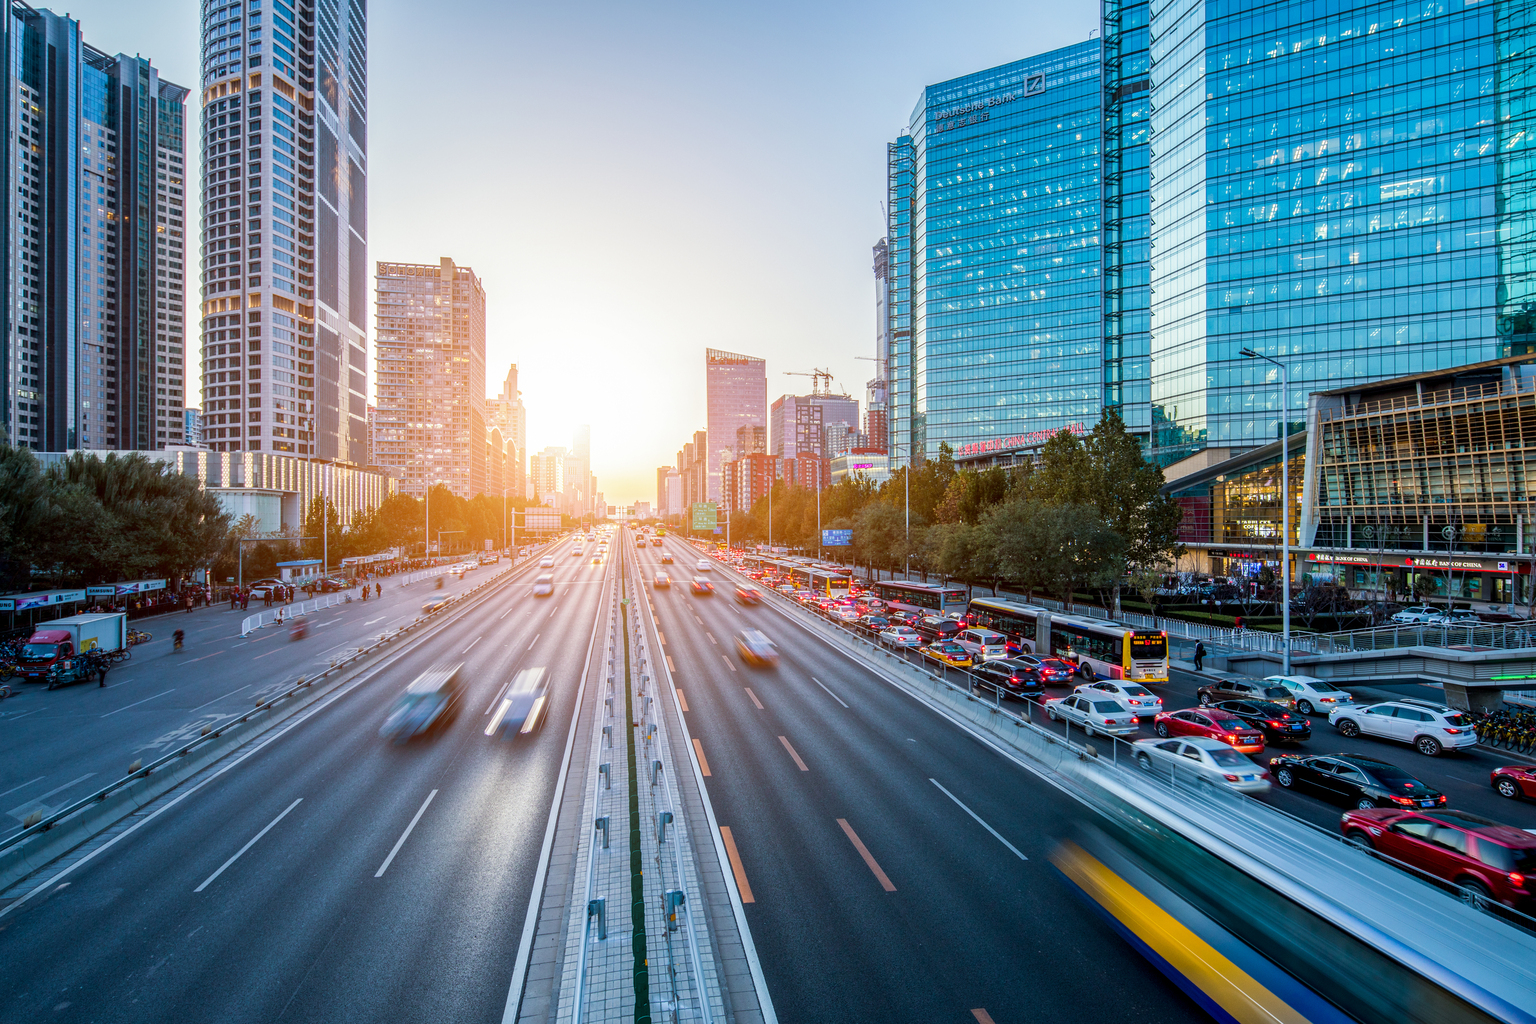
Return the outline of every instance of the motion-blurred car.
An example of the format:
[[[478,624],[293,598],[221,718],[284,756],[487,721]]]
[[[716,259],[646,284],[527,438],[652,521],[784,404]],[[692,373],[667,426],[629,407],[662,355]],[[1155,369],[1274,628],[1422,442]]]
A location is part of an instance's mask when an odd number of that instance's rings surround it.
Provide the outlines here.
[[[601,565],[603,561],[603,555],[601,553],[593,555],[590,565]]]
[[[1457,809],[1446,808],[1430,810],[1375,809],[1345,811],[1340,825],[1347,840],[1376,849],[1390,857],[1462,887],[1462,898],[1471,905],[1484,907],[1496,902],[1529,912],[1536,900],[1536,834]]]
[[[1287,754],[1270,758],[1269,765],[1281,787],[1311,793],[1331,801],[1360,809],[1395,806],[1431,808],[1444,805],[1448,797],[1395,766],[1370,758],[1346,754],[1322,755]]]
[[[968,668],[973,664],[971,653],[954,641],[939,641],[919,648],[920,652],[924,657],[952,667]]]
[[[663,552],[660,558],[660,564],[673,564],[674,560],[671,554]]]
[[[500,730],[504,736],[531,733],[538,729],[546,715],[548,702],[548,675],[544,667],[520,670],[506,690],[485,732],[486,736],[495,736]]]
[[[554,587],[554,575],[545,573],[538,576],[535,580],[533,587],[533,593],[534,597],[548,596],[552,595]]]
[[[702,573],[712,571],[712,566],[709,560],[705,558],[701,558],[696,563],[696,571]]]
[[[778,664],[779,656],[774,644],[762,631],[755,629],[741,630],[735,634],[735,643],[738,654],[748,664],[760,667],[772,667]]]
[[[893,625],[879,633],[879,638],[881,642],[894,647],[910,648],[920,646],[922,642],[921,636],[909,626],[901,625]]]
[[[584,552],[581,546],[574,547],[572,552],[573,556],[579,558],[583,556]]]
[[[1297,675],[1289,676],[1275,675],[1264,678],[1266,684],[1284,686],[1292,695],[1297,711],[1304,715],[1310,715],[1321,712],[1325,714],[1333,708],[1354,703],[1352,695],[1339,689],[1326,680],[1316,677]]]
[[[1163,770],[1178,775],[1181,770],[1192,773],[1199,779],[1220,787],[1243,793],[1265,793],[1271,788],[1270,773],[1221,741],[1205,737],[1143,739],[1134,742],[1138,765],[1149,771]]]
[[[1510,799],[1527,798],[1536,798],[1536,766],[1524,765],[1511,765],[1493,769],[1490,774],[1491,784],[1500,795]]]
[[[1162,699],[1139,684],[1120,682],[1112,680],[1101,680],[1096,682],[1075,686],[1073,692],[1086,694],[1094,698],[1103,697],[1117,700],[1128,710],[1142,717],[1154,716],[1163,709]]]
[[[664,571],[657,571],[654,576],[653,581],[653,587],[659,589],[669,589],[671,582],[669,574]]]
[[[1295,706],[1295,699],[1286,687],[1260,681],[1223,679],[1197,688],[1196,694],[1199,704],[1207,706],[1223,700],[1240,699],[1269,701],[1289,708]]]
[[[1139,727],[1139,717],[1129,712],[1116,700],[1104,699],[1093,699],[1085,695],[1073,694],[1063,698],[1052,698],[1044,701],[1047,715],[1051,720],[1064,720],[1080,725],[1089,736],[1099,733],[1106,735],[1124,735],[1135,732]]]
[[[550,568],[554,566],[555,562],[553,556],[544,556],[540,562],[540,568]]]
[[[691,581],[691,591],[696,595],[712,595],[714,591],[713,582],[700,576],[694,576]]]
[[[1032,667],[1008,660],[992,660],[976,663],[970,670],[976,683],[995,688],[998,692],[1019,698],[1044,696],[1044,688],[1037,671]]]
[[[1263,732],[1228,714],[1207,708],[1193,708],[1176,711],[1163,711],[1154,717],[1153,730],[1160,737],[1169,738],[1177,736],[1204,736],[1217,739],[1244,753],[1258,753],[1263,751],[1265,744]]]
[[[1457,709],[1427,701],[1404,698],[1375,704],[1334,709],[1329,715],[1329,722],[1343,735],[1350,738],[1365,735],[1409,744],[1426,756],[1437,756],[1445,750],[1477,746],[1478,740],[1469,717]]]
[[[762,600],[762,595],[756,588],[744,586],[738,586],[735,590],[735,599],[739,604],[751,606],[760,604]]]
[[[450,595],[443,594],[430,597],[422,604],[422,612],[425,614],[430,614],[437,611],[449,602],[451,599]]]
[[[465,688],[461,675],[462,664],[430,668],[412,682],[396,700],[380,729],[380,737],[397,741],[404,741],[445,726],[456,716]]]
[[[1264,733],[1267,742],[1298,742],[1311,738],[1311,722],[1300,713],[1271,702],[1261,701],[1229,700],[1218,702],[1210,707],[1214,710],[1225,711]]]

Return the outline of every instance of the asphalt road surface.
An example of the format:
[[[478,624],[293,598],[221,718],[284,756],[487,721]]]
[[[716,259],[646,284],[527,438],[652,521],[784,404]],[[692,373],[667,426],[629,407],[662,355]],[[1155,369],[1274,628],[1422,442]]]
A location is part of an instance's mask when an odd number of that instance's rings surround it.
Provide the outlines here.
[[[1070,893],[1046,858],[1086,811],[1075,801],[800,629],[773,607],[740,607],[717,569],[715,596],[694,596],[687,585],[699,555],[683,541],[668,537],[664,547],[636,551],[687,713],[688,726],[708,765],[707,787],[719,822],[739,855],[748,921],[779,1018],[784,1021],[1186,1021],[1204,1013]],[[747,625],[761,627],[777,644],[782,658],[777,669],[751,669],[737,656],[731,636]],[[671,589],[649,587],[663,550],[675,555]]]
[[[534,599],[527,587],[505,586],[383,674],[323,700],[213,781],[88,861],[38,898],[0,908],[0,1019],[12,1021],[495,1021],[501,1018],[575,700],[608,566],[561,564],[554,596]],[[401,745],[377,735],[392,699],[422,670],[444,662],[462,662],[470,686],[459,716],[437,736]],[[552,709],[540,733],[508,742],[485,737],[486,711],[517,669],[541,666],[551,672]],[[223,688],[242,685],[236,654],[210,672]]]

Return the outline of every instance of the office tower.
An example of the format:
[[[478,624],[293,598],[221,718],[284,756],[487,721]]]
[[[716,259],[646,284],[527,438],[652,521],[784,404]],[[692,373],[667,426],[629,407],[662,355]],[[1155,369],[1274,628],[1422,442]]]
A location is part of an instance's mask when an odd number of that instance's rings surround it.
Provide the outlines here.
[[[766,454],[768,450],[768,433],[766,428],[762,426],[744,426],[738,429],[733,453],[738,457],[753,454]]]
[[[873,269],[876,285],[875,323],[876,327],[875,374],[866,383],[865,412],[865,427],[866,445],[884,452],[889,444],[889,426],[887,400],[886,362],[891,349],[894,326],[889,315],[890,287],[889,277],[890,257],[888,242],[882,237],[873,248]]]
[[[670,513],[667,491],[667,481],[669,474],[674,471],[672,466],[661,466],[656,469],[656,491],[657,497],[655,505],[658,516],[664,517]]]
[[[359,463],[367,459],[366,391],[368,301],[366,3],[362,0],[298,0],[294,3],[247,1],[203,6],[202,342],[205,422],[212,448],[229,451],[277,451]]]
[[[577,492],[576,514],[594,511],[593,500],[595,493],[591,471],[591,426],[586,424],[575,427],[571,452],[574,462],[570,475]]]
[[[379,263],[377,268],[376,357],[376,414],[373,458],[398,478],[402,493],[420,496],[440,483],[460,497],[471,498],[487,489],[485,394],[485,292],[471,268],[461,267],[445,256],[438,264]]]
[[[768,453],[790,459],[803,452],[809,452],[830,458],[828,431],[835,424],[842,425],[844,435],[850,430],[857,431],[859,424],[858,401],[848,396],[818,395],[806,396],[785,395],[774,401],[770,409],[768,440]]]
[[[899,465],[914,455],[933,457],[943,441],[955,448],[1097,420],[1103,389],[1100,259],[1100,43],[1096,39],[928,87],[921,94],[906,131],[888,148],[887,358],[893,453]]]
[[[85,44],[79,21],[14,3],[8,7],[5,116],[9,125],[0,202],[4,231],[6,301],[0,317],[0,342],[5,346],[2,425],[13,443],[37,449],[104,448],[151,450],[184,443],[184,126],[186,89],[163,80],[148,59],[108,54]]]
[[[1150,230],[1148,207],[1149,116],[1151,95],[1149,33],[1150,4],[1145,0],[1102,0],[1103,78],[1103,218],[1102,239],[1103,343],[1103,406],[1118,408],[1128,431],[1140,438],[1145,449],[1151,446],[1149,291],[1148,287]]]
[[[1501,304],[1528,294],[1532,236],[1515,228],[1531,222],[1531,161],[1532,22],[1530,4],[1432,5],[1404,8],[1384,19],[1381,5],[1347,0],[1332,5],[1278,4],[1247,12],[1238,4],[1166,7],[1152,10],[1150,210],[1154,227],[1151,266],[1151,396],[1156,452],[1166,462],[1207,446],[1245,448],[1275,440],[1281,424],[1300,429],[1309,392],[1493,359],[1516,342],[1500,335]],[[1282,412],[1277,368],[1239,354],[1246,347],[1289,366],[1291,408]]]
[[[720,478],[721,450],[731,450],[739,428],[743,426],[766,425],[767,409],[766,365],[763,359],[710,348],[706,350],[707,439],[698,460],[705,468],[704,492],[693,501],[719,501],[721,485]]]
[[[530,456],[528,473],[533,493],[533,497],[547,504],[547,499],[553,497],[557,508],[562,508],[561,502],[565,484],[564,475],[567,452],[563,447],[549,446],[541,452]]]

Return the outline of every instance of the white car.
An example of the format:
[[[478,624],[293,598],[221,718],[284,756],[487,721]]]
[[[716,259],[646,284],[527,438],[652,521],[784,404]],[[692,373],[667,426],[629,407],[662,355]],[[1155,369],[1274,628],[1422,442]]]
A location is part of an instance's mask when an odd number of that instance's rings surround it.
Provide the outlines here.
[[[553,556],[544,556],[540,562],[540,568],[550,568],[554,566],[555,562]]]
[[[844,606],[838,606],[831,610],[831,617],[843,623],[851,623],[857,621],[860,615],[856,608]]]
[[[532,592],[535,597],[552,595],[554,587],[554,575],[545,573],[538,576],[534,583]]]
[[[1465,609],[1458,609],[1448,613],[1442,612],[1429,621],[1433,624],[1438,625],[1465,626],[1475,626],[1482,625],[1483,621],[1480,615],[1473,611]]]
[[[1444,609],[1424,605],[1405,608],[1391,616],[1391,621],[1396,624],[1404,624],[1408,625],[1429,623],[1443,614]]]
[[[696,564],[696,571],[701,572],[708,572],[712,571],[712,566],[708,559],[700,558]]]
[[[1368,735],[1407,743],[1426,756],[1438,756],[1443,750],[1477,746],[1478,739],[1469,717],[1457,709],[1431,702],[1405,698],[1371,705],[1336,708],[1329,713],[1329,722],[1345,737]]]
[[[1118,700],[1106,698],[1100,699],[1075,693],[1066,697],[1045,700],[1045,707],[1048,717],[1053,720],[1065,720],[1080,725],[1089,736],[1099,733],[1106,735],[1124,735],[1136,732],[1139,727],[1139,720],[1136,715],[1127,711]]]
[[[1160,697],[1138,684],[1121,682],[1110,680],[1101,680],[1093,683],[1082,684],[1075,687],[1073,692],[1085,694],[1094,698],[1105,698],[1117,700],[1123,707],[1143,718],[1154,716],[1163,710],[1163,703]]]
[[[1196,778],[1222,788],[1244,793],[1261,793],[1269,791],[1271,784],[1269,772],[1222,741],[1209,737],[1177,737],[1165,739],[1146,739],[1134,741],[1137,763],[1145,770],[1166,772],[1174,775],[1176,785],[1181,775],[1193,774]]]
[[[576,557],[580,557],[584,554],[582,547],[577,546],[573,548],[572,554]]]
[[[1305,715],[1329,712],[1335,708],[1354,705],[1352,695],[1335,687],[1328,681],[1320,678],[1300,675],[1287,676],[1276,675],[1265,677],[1264,682],[1285,687],[1292,695],[1296,702],[1296,710]]]
[[[921,645],[923,641],[921,635],[909,626],[900,625],[889,628],[879,633],[879,639],[887,645],[899,647],[916,647]]]

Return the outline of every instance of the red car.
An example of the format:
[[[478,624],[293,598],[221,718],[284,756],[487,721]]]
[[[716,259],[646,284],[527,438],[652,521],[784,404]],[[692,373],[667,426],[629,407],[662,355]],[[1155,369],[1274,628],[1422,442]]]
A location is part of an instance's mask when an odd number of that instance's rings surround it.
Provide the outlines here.
[[[760,592],[755,588],[743,586],[738,586],[735,591],[736,600],[743,605],[756,605],[761,603],[762,598]]]
[[[1154,717],[1153,728],[1158,736],[1204,736],[1217,739],[1230,745],[1240,752],[1249,754],[1262,752],[1265,746],[1264,733],[1231,715],[1210,708],[1190,708],[1185,710],[1160,712]]]
[[[1536,766],[1522,765],[1512,765],[1494,769],[1491,773],[1491,784],[1500,795],[1513,800],[1521,797],[1536,798]]]
[[[1448,808],[1419,811],[1380,809],[1347,811],[1340,824],[1346,839],[1379,852],[1462,887],[1465,901],[1479,906],[1494,901],[1528,912],[1536,906],[1536,852],[1536,835],[1468,812]]]

